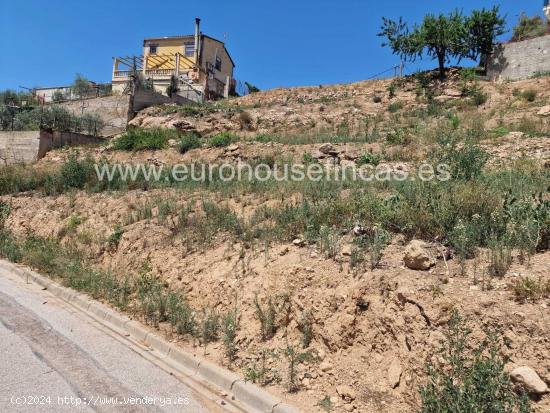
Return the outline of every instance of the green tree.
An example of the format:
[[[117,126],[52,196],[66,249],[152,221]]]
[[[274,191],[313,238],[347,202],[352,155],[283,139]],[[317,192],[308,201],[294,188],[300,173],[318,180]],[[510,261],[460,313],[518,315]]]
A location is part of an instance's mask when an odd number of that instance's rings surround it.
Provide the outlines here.
[[[468,55],[466,18],[457,10],[447,15],[441,14],[437,16],[432,14],[426,15],[421,25],[415,25],[410,31],[407,25],[401,19],[397,22],[383,17],[382,31],[378,35],[387,38],[388,42],[382,45],[391,47],[394,54],[398,54],[405,61],[412,61],[425,54],[438,62],[440,78],[445,78],[445,65],[453,58],[462,58]]]
[[[20,96],[17,92],[13,91],[14,90],[6,89],[8,90],[1,91],[0,94],[0,104],[5,105],[18,105],[21,103]]]
[[[250,94],[259,92],[260,90],[259,88],[252,84],[248,82],[245,82],[245,85],[248,90],[248,91]]]
[[[90,81],[80,74],[77,74],[72,86],[71,87],[72,92],[80,99],[84,99],[87,96],[91,89]]]
[[[171,97],[176,94],[179,90],[178,85],[178,80],[175,76],[171,76],[170,80],[170,84],[167,86],[166,91],[167,96]]]
[[[488,57],[493,51],[497,37],[505,33],[505,18],[499,14],[499,6],[489,9],[474,10],[470,16],[464,16],[460,11],[456,10],[446,15],[442,14],[437,15],[429,14],[425,16],[421,25],[415,25],[411,30],[400,17],[399,21],[383,18],[382,30],[378,35],[387,39],[383,46],[388,46],[405,61],[413,61],[417,58],[426,55],[438,62],[440,78],[445,78],[445,65],[453,59],[469,58],[475,60],[480,59],[480,64],[486,67]]]
[[[478,10],[474,10],[470,16],[466,18],[466,23],[468,34],[468,57],[474,60],[479,59],[480,64],[486,71],[489,57],[492,54],[498,37],[506,32],[505,27],[506,19],[499,14],[499,6],[495,6],[489,10],[484,9]]]
[[[53,94],[52,97],[52,101],[57,103],[65,100],[65,95],[60,90],[56,90]]]

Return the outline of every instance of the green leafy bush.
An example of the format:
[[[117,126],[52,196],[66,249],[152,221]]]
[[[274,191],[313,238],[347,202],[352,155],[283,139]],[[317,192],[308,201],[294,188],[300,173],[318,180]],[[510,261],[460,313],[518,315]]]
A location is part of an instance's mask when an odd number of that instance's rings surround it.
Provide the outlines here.
[[[11,207],[9,203],[2,201],[0,201],[0,228],[3,228],[5,220],[8,218],[11,212]]]
[[[381,154],[379,154],[368,152],[356,160],[356,164],[359,166],[364,165],[370,165],[377,166],[383,158]]]
[[[488,95],[482,91],[478,89],[476,89],[476,90],[472,92],[472,103],[476,106],[480,106],[486,103],[488,99]]]
[[[22,258],[22,253],[21,249],[19,245],[12,234],[8,231],[0,228],[0,256],[5,258],[10,261],[15,262],[20,262]]]
[[[520,41],[528,39],[545,35],[548,31],[548,29],[545,21],[539,16],[528,17],[525,13],[521,13],[518,24],[514,27],[513,32],[512,40],[516,41]]]
[[[65,189],[73,188],[78,189],[83,189],[89,179],[92,169],[92,161],[89,159],[83,160],[79,160],[76,155],[70,155],[65,163],[61,166],[59,177],[59,184]]]
[[[108,245],[114,247],[118,246],[122,237],[123,233],[122,227],[121,226],[117,224],[114,228],[112,233],[109,236],[107,240]]]
[[[393,113],[397,112],[402,109],[404,105],[403,104],[402,102],[393,102],[395,103],[391,103],[388,107],[389,112]]]
[[[229,132],[224,132],[217,135],[215,135],[209,138],[209,146],[212,147],[226,147],[235,142],[239,140],[238,136],[235,135]]]
[[[178,149],[181,154],[188,152],[189,150],[196,149],[201,147],[200,135],[195,132],[191,132],[182,135],[179,139],[178,145]]]
[[[263,143],[276,142],[280,140],[280,137],[276,136],[277,135],[265,134],[257,134],[254,139],[255,141]]]
[[[535,101],[538,94],[538,93],[536,90],[532,89],[528,89],[521,92],[521,97],[524,99],[528,102],[533,102]]]
[[[469,340],[471,331],[459,314],[455,312],[449,322],[444,341],[438,353],[441,362],[429,363],[427,367],[428,381],[420,390],[422,401],[421,413],[527,413],[531,411],[529,400],[526,395],[519,396],[515,393],[508,374],[504,372],[505,360],[500,356],[501,338],[496,332],[487,332],[485,341],[475,347]]]
[[[277,329],[276,318],[277,314],[277,310],[272,298],[268,298],[266,309],[261,305],[257,296],[257,294],[254,299],[254,304],[256,308],[256,314],[260,322],[261,326],[261,335],[262,341],[266,341],[272,338],[275,334]]]
[[[169,139],[176,138],[178,134],[176,130],[170,129],[143,129],[137,128],[135,129],[130,129],[124,134],[115,140],[114,141],[112,147],[115,150],[131,151],[148,150],[154,150],[166,148]]]
[[[438,141],[438,146],[433,155],[434,160],[439,164],[443,164],[448,165],[451,178],[461,180],[472,180],[481,176],[484,167],[490,155],[471,140],[461,143],[459,136],[451,134],[440,137]]]
[[[230,361],[234,361],[237,356],[237,346],[236,341],[238,325],[237,316],[237,312],[233,310],[224,315],[222,320],[222,324],[223,342],[225,350],[225,354]]]

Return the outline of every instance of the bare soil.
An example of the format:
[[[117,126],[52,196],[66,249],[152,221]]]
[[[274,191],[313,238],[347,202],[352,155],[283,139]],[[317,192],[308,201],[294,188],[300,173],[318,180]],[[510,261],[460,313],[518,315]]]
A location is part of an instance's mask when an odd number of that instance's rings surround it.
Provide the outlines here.
[[[261,351],[272,350],[266,363],[282,380],[266,387],[307,412],[322,412],[319,401],[329,395],[335,412],[409,412],[419,408],[418,389],[426,380],[425,363],[433,357],[454,308],[472,323],[474,340],[483,340],[483,328],[499,328],[509,344],[502,350],[509,359],[508,370],[524,364],[535,369],[541,378],[550,385],[550,299],[519,304],[514,298],[509,286],[520,277],[550,280],[550,252],[536,254],[527,261],[516,255],[511,268],[503,278],[486,277],[488,259],[483,251],[478,259],[468,261],[464,276],[457,259],[440,259],[430,271],[414,271],[403,266],[406,239],[396,235],[383,253],[382,261],[374,270],[350,268],[349,248],[355,236],[350,232],[342,235],[338,256],[328,260],[315,245],[296,245],[292,242],[269,245],[245,245],[220,232],[206,247],[186,243],[172,231],[174,217],[160,219],[156,208],[152,218],[129,223],[128,216],[147,200],[170,199],[181,207],[194,199],[198,204],[206,196],[246,217],[262,206],[282,205],[299,194],[288,194],[285,200],[249,194],[229,199],[219,194],[189,193],[171,189],[92,194],[83,191],[52,197],[32,193],[1,197],[13,205],[6,226],[17,234],[34,233],[82,248],[98,267],[128,274],[135,273],[146,259],[150,259],[154,270],[170,288],[183,291],[194,309],[211,308],[223,313],[236,307],[239,316],[238,359],[230,364],[224,356],[221,341],[204,347],[172,334],[166,326],[160,326],[166,335],[186,348],[242,373],[250,366],[261,363]],[[174,147],[165,150],[128,153],[111,151],[107,148],[82,148],[79,155],[119,162],[170,164],[201,160],[206,162],[260,159],[283,154],[298,161],[306,153],[319,156],[320,141],[304,144],[255,142],[252,138],[260,133],[290,136],[331,136],[337,133],[360,136],[373,128],[365,123],[377,117],[383,135],[395,126],[387,104],[403,101],[405,112],[427,106],[418,100],[413,86],[400,87],[390,100],[387,80],[344,85],[273,90],[231,100],[225,105],[242,110],[199,115],[162,114],[162,108],[150,108],[140,113],[131,124],[144,127],[169,127],[197,131],[206,139],[217,132],[232,131],[245,138],[236,147],[195,149],[181,156]],[[546,168],[550,159],[550,133],[531,134],[513,126],[526,119],[543,131],[549,118],[536,115],[550,99],[550,77],[505,84],[479,83],[490,98],[481,107],[462,107],[462,122],[482,122],[484,129],[506,127],[502,133],[487,137],[481,144],[492,154],[490,165],[501,165],[517,158],[527,158]],[[394,146],[379,142],[350,142],[335,144],[339,160],[352,162],[363,153],[383,153],[387,163],[406,163],[425,158],[430,150],[426,128],[411,133],[412,142]],[[302,334],[300,323],[306,312],[313,316],[313,341],[307,350],[316,356],[316,361],[298,364],[301,389],[296,393],[286,392],[288,363],[282,350],[290,344],[300,347]],[[269,296],[288,305],[279,315],[276,337],[263,343],[254,304],[256,294],[264,304]],[[459,79],[440,86],[439,102],[464,101],[457,96]],[[62,150],[49,153],[38,165],[47,168],[62,162],[70,151]],[[122,223],[124,232],[117,248],[105,244],[114,227]],[[537,89],[536,102],[526,102],[513,90]],[[75,233],[66,233],[67,219],[76,213],[82,220]],[[537,412],[550,412],[550,395],[534,403]],[[335,390],[338,385],[350,386],[353,394],[345,400]],[[374,96],[383,99],[375,104]]]

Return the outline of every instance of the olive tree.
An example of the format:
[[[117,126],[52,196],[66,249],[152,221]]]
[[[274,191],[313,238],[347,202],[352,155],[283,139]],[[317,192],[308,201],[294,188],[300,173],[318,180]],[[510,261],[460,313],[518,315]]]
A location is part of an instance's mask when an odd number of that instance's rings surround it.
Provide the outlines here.
[[[467,53],[466,43],[467,33],[464,16],[457,10],[447,15],[441,14],[437,16],[432,14],[426,15],[421,25],[415,25],[411,31],[401,18],[398,23],[390,19],[384,18],[382,29],[378,36],[385,36],[388,41],[384,46],[388,46],[405,61],[414,61],[417,57],[421,57],[425,54],[438,62],[440,78],[445,78],[445,65],[453,58],[463,58]]]
[[[466,22],[468,33],[468,57],[474,60],[479,59],[481,65],[486,71],[489,57],[493,52],[497,41],[497,37],[505,33],[505,25],[506,21],[504,17],[499,14],[499,6],[495,6],[489,10],[484,9],[478,10],[474,10],[471,15],[467,18]]]
[[[499,7],[494,7],[490,10],[485,9],[473,11],[470,16],[465,16],[458,10],[445,14],[434,15],[430,14],[426,15],[420,25],[415,25],[411,28],[400,18],[398,22],[384,17],[381,31],[378,35],[387,39],[383,46],[389,46],[395,54],[399,55],[403,61],[412,61],[425,55],[437,61],[440,78],[445,78],[445,65],[454,59],[470,58],[474,60],[480,59],[483,66],[487,63],[487,58],[492,52],[498,36],[504,33],[505,19],[499,15]]]
[[[71,87],[72,92],[80,99],[83,99],[87,97],[91,89],[90,81],[80,74],[77,74],[72,86]]]

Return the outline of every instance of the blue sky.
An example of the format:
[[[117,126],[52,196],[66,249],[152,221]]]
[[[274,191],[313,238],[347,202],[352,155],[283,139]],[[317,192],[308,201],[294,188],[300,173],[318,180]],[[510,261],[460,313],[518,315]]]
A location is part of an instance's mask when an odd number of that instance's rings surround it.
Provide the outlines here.
[[[0,89],[9,88],[61,85],[71,83],[76,73],[81,73],[91,80],[104,82],[110,81],[113,56],[140,54],[143,38],[193,33],[194,16],[202,17],[202,32],[221,39],[227,34],[227,47],[237,65],[235,78],[249,81],[263,89],[284,86],[312,85],[351,82],[365,79],[398,63],[398,58],[381,46],[382,39],[376,36],[380,28],[382,16],[394,18],[402,16],[409,22],[420,21],[427,12],[444,12],[459,8],[467,12],[472,9],[500,5],[502,13],[507,14],[510,29],[515,23],[521,11],[531,14],[541,14],[543,0],[468,1],[404,0],[383,1],[359,0],[269,0],[234,0],[184,1],[180,0],[134,1],[22,0],[16,1],[0,0]],[[409,65],[408,71],[434,66],[434,62],[426,61]]]

